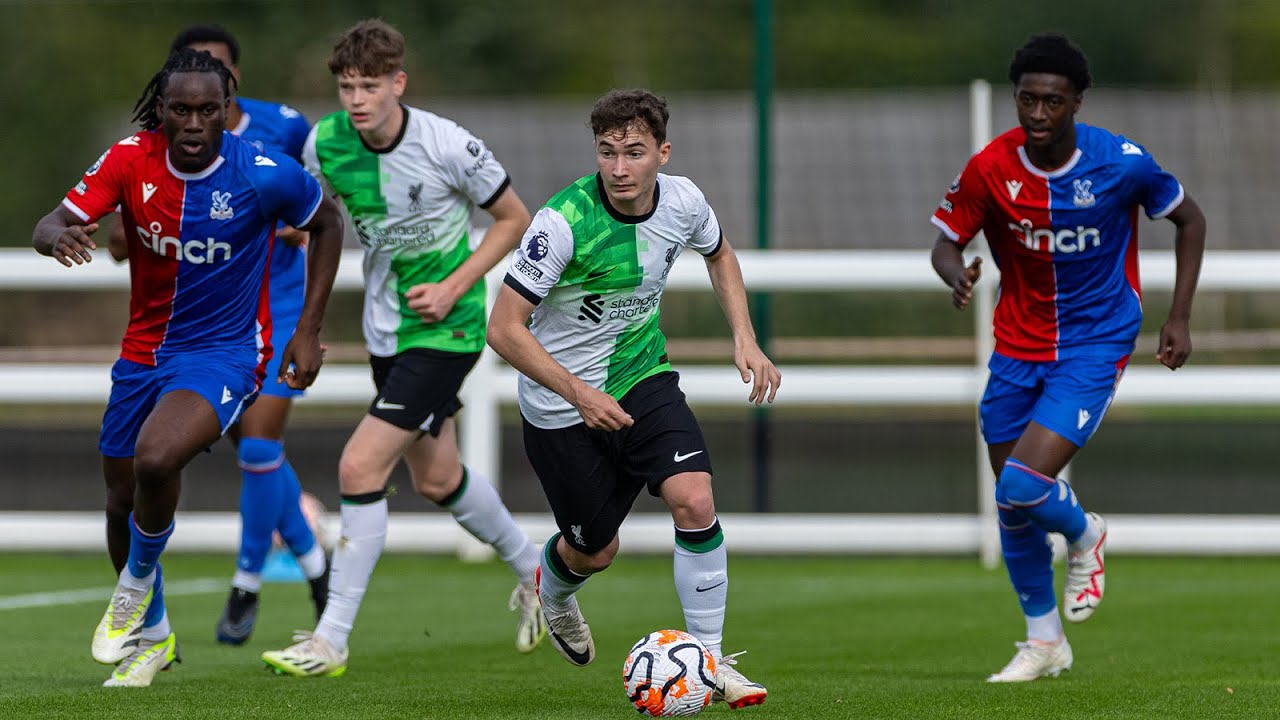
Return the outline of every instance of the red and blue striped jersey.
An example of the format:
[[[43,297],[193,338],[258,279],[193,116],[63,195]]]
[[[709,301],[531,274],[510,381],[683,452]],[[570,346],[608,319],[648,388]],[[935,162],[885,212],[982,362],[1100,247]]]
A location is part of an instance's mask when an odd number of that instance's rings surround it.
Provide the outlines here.
[[[224,131],[220,154],[209,167],[197,173],[181,173],[169,162],[167,142],[160,131],[145,131],[122,139],[101,156],[63,200],[63,205],[85,222],[94,222],[119,207],[129,245],[131,285],[130,320],[122,344],[122,358],[151,366],[170,354],[213,349],[259,348],[261,368],[270,356],[269,262],[277,218],[296,227],[307,225],[322,200],[321,188],[297,162],[273,150],[262,150]]]
[[[1032,165],[1023,147],[1026,137],[1021,127],[1006,132],[969,160],[930,219],[935,226],[962,249],[981,230],[1002,275],[994,320],[996,352],[1018,360],[1047,361],[1089,356],[1116,356],[1132,352],[1142,318],[1138,262],[1138,209],[1141,205],[1151,219],[1166,217],[1184,200],[1183,188],[1141,146],[1101,128],[1076,124],[1077,149],[1065,165],[1049,173]]]

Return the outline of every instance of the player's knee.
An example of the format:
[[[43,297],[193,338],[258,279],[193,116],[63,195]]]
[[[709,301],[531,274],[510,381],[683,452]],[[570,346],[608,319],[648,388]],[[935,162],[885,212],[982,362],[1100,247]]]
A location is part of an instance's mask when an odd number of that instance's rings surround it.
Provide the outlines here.
[[[153,487],[165,484],[177,478],[182,470],[182,459],[173,448],[166,447],[160,444],[146,445],[139,443],[135,450],[134,463],[134,473],[136,482],[140,485],[147,487]]]
[[[284,456],[283,443],[277,440],[255,437],[243,437],[239,443],[237,454],[240,469],[259,472],[266,472],[277,468],[282,464]]]
[[[433,467],[424,472],[415,474],[413,478],[415,490],[426,499],[437,504],[441,504],[459,490],[462,480],[462,471],[460,467],[448,468],[439,468]]]
[[[1027,506],[1037,504],[1053,491],[1056,485],[1056,480],[1036,472],[1010,459],[1005,463],[997,483],[996,493],[998,503],[1016,506]]]
[[[619,545],[616,539],[606,547],[591,553],[579,553],[580,557],[579,566],[585,574],[593,574],[601,572],[610,567],[618,552]]]
[[[707,527],[715,521],[714,499],[709,478],[704,481],[693,481],[676,484],[669,480],[664,484],[663,498],[670,510],[676,526],[684,528],[700,528]]]
[[[344,452],[339,461],[339,480],[341,492],[345,494],[362,494],[377,491],[386,486],[386,477],[379,477],[379,473],[372,470],[371,465],[367,460],[349,450]]]

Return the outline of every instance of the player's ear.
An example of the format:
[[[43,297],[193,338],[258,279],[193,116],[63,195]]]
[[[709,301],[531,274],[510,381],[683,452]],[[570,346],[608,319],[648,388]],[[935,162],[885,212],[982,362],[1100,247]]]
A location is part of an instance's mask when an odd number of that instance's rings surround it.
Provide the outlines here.
[[[667,164],[670,155],[671,145],[669,141],[664,141],[659,148],[659,165],[661,166]]]
[[[407,87],[407,73],[402,69],[396,71],[392,78],[392,86],[394,95],[398,98],[402,97]]]

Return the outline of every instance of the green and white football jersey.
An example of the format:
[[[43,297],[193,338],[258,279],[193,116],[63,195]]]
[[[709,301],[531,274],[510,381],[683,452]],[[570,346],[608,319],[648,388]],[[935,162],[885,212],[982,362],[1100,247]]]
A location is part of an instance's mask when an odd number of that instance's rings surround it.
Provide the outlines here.
[[[659,304],[672,264],[686,246],[708,255],[716,253],[722,241],[720,225],[701,191],[688,178],[658,174],[654,210],[646,216],[624,216],[610,205],[598,175],[585,176],[556,195],[536,214],[513,257],[504,282],[536,305],[529,330],[552,357],[578,378],[618,399],[643,379],[671,369],[665,352],[665,338],[659,328]],[[546,429],[566,427],[583,421],[575,408],[557,394],[522,375],[518,378],[521,413],[534,426]]]
[[[428,324],[407,305],[406,292],[417,284],[442,281],[471,255],[468,233],[472,205],[487,207],[510,185],[507,173],[483,142],[452,121],[418,109],[405,107],[401,136],[386,150],[372,150],[364,143],[344,110],[323,118],[312,128],[303,151],[304,165],[330,195],[340,196],[353,220],[355,232],[364,249],[365,288],[363,330],[370,354],[389,357],[412,347],[459,352],[479,352],[485,344],[485,298],[483,281],[466,292],[443,321]]]

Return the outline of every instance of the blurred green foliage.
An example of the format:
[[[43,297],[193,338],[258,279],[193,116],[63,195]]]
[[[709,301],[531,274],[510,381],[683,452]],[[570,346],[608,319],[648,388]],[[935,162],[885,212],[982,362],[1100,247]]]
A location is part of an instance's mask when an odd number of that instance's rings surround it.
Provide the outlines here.
[[[193,22],[220,22],[241,38],[246,93],[265,98],[324,98],[334,87],[323,62],[338,32],[362,17],[378,15],[397,25],[409,39],[408,65],[415,95],[517,94],[522,95],[591,95],[620,84],[646,85],[662,91],[748,92],[753,85],[753,0],[661,0],[617,6],[590,0],[369,0],[222,0],[147,1],[129,0],[0,0],[0,39],[9,54],[0,71],[5,92],[0,147],[8,163],[0,179],[0,245],[26,245],[33,222],[49,209],[127,121],[127,110],[163,58],[168,41],[179,28]],[[781,90],[960,85],[977,76],[1001,81],[1012,50],[1034,32],[1051,29],[1068,32],[1086,49],[1101,84],[1182,87],[1209,84],[1232,88],[1271,87],[1280,73],[1272,59],[1280,34],[1280,3],[1237,0],[1074,0],[1068,3],[1028,3],[1022,0],[774,0],[777,78]]]

